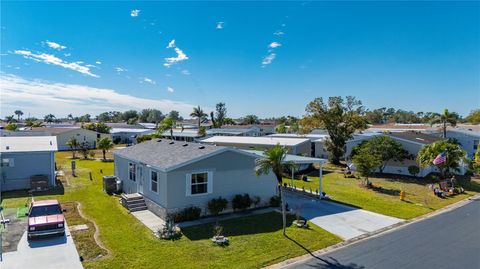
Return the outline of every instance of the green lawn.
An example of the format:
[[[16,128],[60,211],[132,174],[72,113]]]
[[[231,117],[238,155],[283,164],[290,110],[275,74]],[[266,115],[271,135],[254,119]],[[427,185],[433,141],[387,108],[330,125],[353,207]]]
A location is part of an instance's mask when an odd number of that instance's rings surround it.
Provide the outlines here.
[[[323,191],[334,200],[349,204],[371,211],[404,219],[410,219],[436,210],[476,194],[480,192],[480,180],[472,179],[470,183],[464,183],[463,186],[466,190],[466,194],[457,195],[450,198],[442,199],[435,196],[422,179],[400,179],[370,178],[373,184],[383,188],[375,190],[364,188],[360,186],[361,180],[353,178],[344,178],[343,174],[331,172],[323,175]],[[306,182],[299,180],[294,180],[295,186],[299,188],[304,187],[308,192],[311,188],[314,191],[319,188],[319,181],[318,177],[309,177],[312,182]],[[399,196],[400,191],[406,191],[406,197],[405,201],[400,201]],[[291,179],[284,178],[284,182],[291,184]]]
[[[283,237],[281,231],[281,218],[279,214],[272,213],[229,220],[223,222],[225,233],[230,239],[230,245],[226,247],[214,246],[209,239],[213,234],[211,225],[203,225],[186,228],[182,237],[175,241],[165,241],[157,239],[147,228],[125,210],[120,204],[117,197],[105,195],[102,190],[102,170],[104,175],[113,174],[113,163],[89,160],[77,160],[77,177],[68,176],[70,172],[70,152],[60,152],[56,154],[57,164],[64,168],[68,178],[68,186],[65,182],[64,194],[60,191],[35,197],[36,200],[51,198],[59,199],[62,203],[77,201],[81,203],[84,214],[89,218],[95,221],[100,230],[100,239],[107,248],[111,251],[112,255],[99,259],[84,262],[85,268],[257,268],[323,248],[341,241],[339,238],[311,224],[311,229],[306,230],[293,227],[287,227],[288,238]],[[5,193],[2,197],[2,206],[9,208],[16,208],[28,203],[28,196],[24,191]],[[93,181],[89,180],[88,172],[93,173]]]

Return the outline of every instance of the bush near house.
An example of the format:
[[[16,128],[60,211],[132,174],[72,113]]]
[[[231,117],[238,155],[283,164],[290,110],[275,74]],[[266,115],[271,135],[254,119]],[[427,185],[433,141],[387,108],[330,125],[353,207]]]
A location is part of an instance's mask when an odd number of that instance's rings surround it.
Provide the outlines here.
[[[279,207],[281,202],[280,197],[278,196],[272,196],[269,201],[269,205],[272,207]]]
[[[232,200],[232,206],[234,210],[245,210],[249,208],[251,206],[252,202],[252,201],[249,195],[245,193],[246,194],[241,195],[239,194],[235,195],[233,199]]]
[[[228,201],[225,199],[221,197],[220,197],[212,199],[208,203],[208,208],[209,210],[212,215],[217,215],[226,209],[228,205]]]
[[[174,218],[174,221],[177,222],[187,221],[199,219],[201,214],[201,209],[197,207],[193,206],[186,208],[177,213]]]

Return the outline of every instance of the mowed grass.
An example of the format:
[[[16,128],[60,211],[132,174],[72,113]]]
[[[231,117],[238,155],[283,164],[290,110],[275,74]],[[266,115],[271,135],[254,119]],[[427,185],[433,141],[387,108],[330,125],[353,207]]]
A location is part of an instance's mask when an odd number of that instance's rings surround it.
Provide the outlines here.
[[[64,193],[49,193],[35,196],[36,200],[51,198],[57,199],[64,203],[77,201],[81,203],[81,210],[87,217],[95,222],[99,228],[101,242],[111,251],[111,255],[83,263],[85,268],[258,268],[326,247],[341,241],[341,239],[312,224],[310,229],[301,229],[290,226],[287,229],[288,238],[282,236],[280,214],[272,213],[241,218],[222,222],[226,236],[230,237],[230,245],[225,247],[214,246],[210,239],[213,234],[212,224],[190,227],[183,230],[184,234],[180,239],[173,241],[158,240],[147,228],[124,209],[118,201],[118,197],[106,195],[102,190],[102,175],[113,175],[113,163],[94,160],[85,160],[77,159],[76,177],[70,176],[71,152],[60,152],[56,154],[57,166],[61,166],[65,172],[67,178],[64,182]],[[2,194],[2,206],[9,208],[19,207],[29,202],[28,195],[24,192],[11,192]],[[88,243],[79,243],[77,247],[89,247]],[[82,221],[77,218],[72,224],[78,224]],[[93,180],[89,180],[89,172],[92,172]],[[289,217],[290,224],[293,217]],[[80,253],[87,253],[81,249]]]
[[[465,182],[461,183],[467,192],[444,199],[436,197],[428,187],[428,183],[420,179],[393,179],[372,177],[370,180],[376,187],[381,187],[381,189],[367,189],[361,186],[361,180],[354,178],[344,178],[343,174],[331,172],[323,174],[323,191],[334,200],[361,208],[367,210],[403,219],[410,219],[436,210],[476,194],[480,192],[480,180],[476,179],[472,179],[469,183]],[[310,191],[310,187],[314,193],[319,187],[319,180],[318,176],[309,176],[310,181],[294,180],[294,185],[298,188],[304,187],[306,191]],[[405,191],[406,195],[404,202],[399,199],[399,195],[401,191]],[[284,178],[285,183],[291,184],[291,178]]]

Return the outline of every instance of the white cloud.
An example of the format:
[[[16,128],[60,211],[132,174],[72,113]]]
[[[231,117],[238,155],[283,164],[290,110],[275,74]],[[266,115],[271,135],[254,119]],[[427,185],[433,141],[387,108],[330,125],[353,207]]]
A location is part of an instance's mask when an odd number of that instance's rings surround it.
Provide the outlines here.
[[[146,82],[154,85],[157,83],[155,81],[149,78],[145,77],[141,80],[144,82]]]
[[[274,42],[270,43],[268,47],[272,49],[276,48],[281,46],[281,44],[277,42]]]
[[[167,87],[167,91],[171,93],[175,92],[174,91],[174,89],[170,87]]]
[[[107,111],[123,111],[131,109],[138,110],[150,107],[154,107],[164,111],[178,110],[182,115],[188,115],[194,106],[187,103],[165,99],[143,98],[136,97],[128,94],[121,94],[112,89],[91,87],[82,85],[59,83],[41,80],[31,80],[9,74],[0,74],[0,87],[2,90],[2,98],[0,98],[0,105],[3,111],[12,111],[18,109],[29,113],[33,116],[41,117],[47,112],[59,116],[64,116],[70,113],[75,114],[83,114],[87,113],[94,115]]]
[[[94,62],[99,65],[102,64],[102,63],[103,62],[99,61]]]
[[[169,67],[181,61],[187,60],[189,59],[188,57],[180,48],[176,47],[174,49],[177,55],[176,57],[171,57],[165,58],[166,63],[164,63],[165,68],[166,67]]]
[[[281,36],[285,34],[283,31],[279,30],[276,31],[272,34],[279,36]]]
[[[15,50],[14,53],[18,55],[22,55],[24,58],[32,60],[38,62],[42,62],[46,64],[50,64],[58,66],[78,72],[87,75],[98,78],[99,76],[91,72],[89,67],[82,65],[82,62],[67,62],[53,55],[44,53],[38,54],[33,53],[27,50]]]
[[[168,44],[166,48],[172,48],[176,47],[175,43],[175,39],[171,40]]]
[[[119,67],[116,67],[115,69],[117,72],[118,73],[129,71],[127,69]]]
[[[188,72],[190,71],[185,69],[180,72],[185,75],[189,75],[192,73]]]
[[[271,64],[276,57],[276,54],[275,53],[271,53],[269,54],[263,58],[262,63],[262,67],[266,67],[264,66]]]
[[[130,15],[131,17],[135,17],[139,16],[139,14],[141,10],[135,9],[133,11],[132,9]]]
[[[55,42],[49,41],[44,42],[49,46],[47,47],[49,47],[53,49],[60,50],[62,50],[66,48],[66,46],[61,45]]]
[[[218,22],[216,26],[216,29],[223,29],[224,27],[224,22]]]

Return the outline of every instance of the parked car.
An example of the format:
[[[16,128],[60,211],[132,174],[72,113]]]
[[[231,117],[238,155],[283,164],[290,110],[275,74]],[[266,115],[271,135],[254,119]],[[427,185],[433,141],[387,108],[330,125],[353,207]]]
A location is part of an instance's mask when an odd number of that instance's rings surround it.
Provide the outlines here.
[[[57,200],[44,200],[42,201],[34,201],[31,203],[28,215],[28,239],[32,239],[34,237],[49,235],[56,235],[65,236],[65,224],[63,212],[61,206]]]

